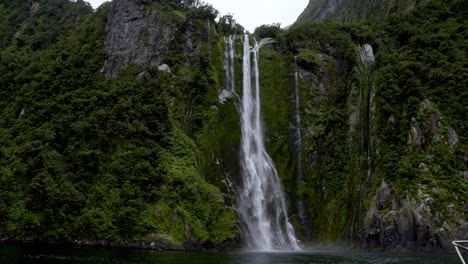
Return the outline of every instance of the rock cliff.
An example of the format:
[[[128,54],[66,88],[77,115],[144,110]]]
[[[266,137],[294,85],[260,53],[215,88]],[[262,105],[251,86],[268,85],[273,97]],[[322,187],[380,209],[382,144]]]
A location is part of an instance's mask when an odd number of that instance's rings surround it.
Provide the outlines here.
[[[440,248],[448,250],[452,249],[451,241],[468,237],[468,223],[464,218],[464,213],[457,210],[454,204],[449,204],[445,209],[445,213],[435,208],[434,199],[428,193],[428,187],[420,184],[417,194],[414,198],[407,197],[402,197],[398,194],[384,181],[377,190],[372,200],[371,206],[365,217],[362,241],[364,248],[380,248],[388,250],[402,248],[408,248],[417,249],[421,251],[429,251],[435,248]]]
[[[343,22],[347,22],[361,18],[374,18],[382,20],[390,14],[400,12],[405,12],[411,10],[418,4],[425,1],[412,0],[396,1],[374,0],[365,0],[361,1],[357,0],[310,0],[308,5],[304,11],[296,21],[299,22],[310,20],[321,21],[329,19],[335,20]]]
[[[190,16],[190,12],[185,13],[175,10],[168,12],[160,2],[142,1],[114,0],[111,5],[108,15],[107,32],[105,47],[108,57],[101,71],[109,77],[116,77],[119,72],[132,64],[138,67],[143,72],[152,67],[156,67],[161,71],[170,71],[170,67],[177,63],[168,58],[171,54],[184,58],[182,62],[191,63],[198,56],[203,45],[207,43],[211,28],[209,20],[200,25],[197,17]]]
[[[108,57],[102,69],[108,76],[115,77],[119,71],[128,67],[131,62],[140,66],[144,69],[148,69],[149,67],[161,65],[170,48],[177,29],[176,25],[169,20],[164,18],[162,13],[150,8],[140,1],[114,0],[111,5],[108,16],[108,23],[106,27],[108,32],[105,43],[105,47],[108,54]]]
[[[367,249],[388,249],[409,248],[422,251],[436,248],[451,249],[451,240],[468,238],[467,220],[466,143],[463,126],[459,126],[463,117],[448,111],[448,99],[434,96],[430,91],[437,89],[435,85],[427,85],[432,76],[427,68],[416,68],[411,71],[404,70],[415,59],[398,57],[400,53],[393,54],[396,46],[386,49],[386,44],[367,35],[354,27],[335,23],[322,23],[306,22],[297,24],[289,29],[285,36],[295,40],[287,44],[296,57],[295,61],[298,69],[301,100],[300,111],[302,119],[303,167],[299,195],[295,193],[305,207],[310,224],[311,240],[317,242],[344,240]],[[413,45],[401,40],[401,49],[412,50]],[[295,175],[290,166],[285,166],[286,175]],[[387,25],[392,29],[399,20],[390,20]],[[400,17],[414,21],[411,13]],[[295,154],[296,148],[291,143],[290,151]],[[287,164],[278,154],[275,159]],[[430,34],[415,32],[416,36]],[[286,185],[287,190],[293,189],[290,185]],[[362,40],[371,40],[368,45]],[[286,177],[286,183],[292,180]],[[298,228],[305,233],[305,228]]]

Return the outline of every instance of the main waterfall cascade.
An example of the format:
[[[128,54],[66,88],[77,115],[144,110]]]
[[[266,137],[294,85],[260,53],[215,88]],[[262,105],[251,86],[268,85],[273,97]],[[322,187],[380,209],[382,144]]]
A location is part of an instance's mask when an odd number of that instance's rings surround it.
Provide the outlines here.
[[[289,220],[287,210],[284,192],[274,164],[272,160],[267,153],[264,144],[263,129],[260,111],[260,90],[258,61],[260,44],[255,41],[252,51],[247,33],[244,38],[243,53],[243,92],[240,109],[241,121],[241,162],[242,184],[237,198],[238,211],[244,223],[244,231],[249,249],[266,251],[273,250],[300,250],[300,245],[294,234],[294,229]],[[253,53],[253,67],[250,59]]]

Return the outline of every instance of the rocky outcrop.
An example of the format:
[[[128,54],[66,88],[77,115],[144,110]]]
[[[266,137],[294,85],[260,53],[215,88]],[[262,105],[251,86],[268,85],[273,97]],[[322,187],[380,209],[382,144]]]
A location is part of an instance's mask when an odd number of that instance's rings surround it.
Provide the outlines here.
[[[468,180],[468,171],[462,171],[460,172],[462,176],[465,180]]]
[[[441,143],[453,147],[458,143],[459,140],[457,132],[445,122],[439,110],[433,106],[433,104],[428,100],[424,100],[420,105],[419,111],[417,116],[412,118],[410,130],[408,137],[408,145],[417,147],[415,149],[421,150],[433,143]]]
[[[153,67],[162,72],[171,73],[171,68],[177,63],[186,63],[192,65],[200,55],[201,48],[209,41],[212,28],[211,24],[197,18],[192,18],[182,12],[176,12],[162,11],[160,3],[142,0],[113,0],[108,15],[108,20],[106,28],[107,34],[105,45],[108,57],[101,70],[108,77],[114,78],[122,70],[133,64],[140,68],[143,73]],[[171,61],[170,56],[175,55],[179,61]]]
[[[154,66],[158,66],[162,64],[165,57],[169,51],[177,29],[174,23],[167,19],[165,19],[161,13],[151,8],[146,6],[141,1],[113,0],[108,16],[107,35],[105,46],[108,56],[102,70],[109,77],[115,77],[119,71],[126,68],[131,63],[141,66],[145,69]]]
[[[435,248],[452,249],[451,241],[458,239],[468,239],[468,224],[464,219],[464,214],[460,215],[456,208],[453,204],[447,206],[446,210],[441,211],[437,211],[434,205],[434,199],[427,195],[425,190],[425,186],[421,185],[416,198],[411,198],[407,197],[403,199],[391,189],[387,183],[382,182],[371,202],[371,206],[365,217],[363,229],[362,240],[364,248],[380,248],[385,249],[412,248],[422,251],[426,251]]]
[[[366,66],[369,66],[375,62],[375,57],[373,49],[371,45],[369,44],[365,44],[362,46],[357,47],[359,48],[360,59],[362,63]]]
[[[410,248],[424,251],[436,248],[452,250],[451,240],[468,239],[468,224],[466,220],[466,205],[463,200],[456,200],[451,201],[439,196],[443,190],[438,187],[429,187],[423,184],[419,184],[416,194],[407,193],[403,195],[392,190],[388,183],[382,182],[371,201],[371,205],[364,219],[362,238],[363,248],[380,248],[385,249]],[[440,111],[428,100],[424,100],[419,106],[418,114],[412,118],[408,135],[408,147],[422,154],[428,155],[426,160],[431,160],[428,151],[435,144],[443,144],[453,148],[459,141],[458,134],[443,118]],[[429,176],[435,170],[430,163],[419,163],[418,171]],[[461,177],[465,177],[465,173],[461,171]]]

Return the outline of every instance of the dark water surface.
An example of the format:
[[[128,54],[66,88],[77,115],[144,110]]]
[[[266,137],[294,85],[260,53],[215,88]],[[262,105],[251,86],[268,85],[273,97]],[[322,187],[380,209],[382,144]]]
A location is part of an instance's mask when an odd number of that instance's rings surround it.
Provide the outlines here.
[[[456,254],[427,254],[405,253],[354,253],[338,252],[330,253],[318,252],[284,253],[229,252],[217,253],[191,252],[168,252],[122,249],[77,248],[69,247],[26,245],[0,245],[0,263],[15,263],[28,264],[32,263],[73,264],[145,264],[149,263],[168,264],[186,264],[190,263],[217,264],[327,264],[335,263],[350,264],[378,263],[382,264],[386,263],[411,264],[417,263],[426,264],[461,264]]]

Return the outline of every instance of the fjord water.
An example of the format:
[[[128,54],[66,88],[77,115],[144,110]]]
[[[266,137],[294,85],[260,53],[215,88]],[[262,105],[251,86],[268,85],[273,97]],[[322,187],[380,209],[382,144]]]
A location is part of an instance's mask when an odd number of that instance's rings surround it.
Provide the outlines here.
[[[331,253],[309,252],[283,253],[259,252],[254,253],[242,252],[209,253],[203,252],[167,252],[121,249],[77,248],[30,245],[0,245],[0,264],[14,263],[23,264],[125,264],[196,264],[299,264],[305,263],[310,264],[389,264],[460,264],[456,254],[445,254],[441,255],[431,254],[399,253]]]
[[[301,250],[298,241],[295,237],[293,227],[289,221],[284,192],[274,164],[272,160],[267,153],[264,145],[263,128],[260,109],[261,108],[260,93],[259,70],[258,62],[260,45],[256,41],[252,50],[250,46],[249,36],[246,34],[244,38],[243,53],[243,92],[240,112],[241,118],[241,164],[242,184],[238,196],[238,211],[244,223],[243,231],[248,249],[265,251],[278,250]],[[251,55],[253,59],[253,66],[251,60]]]

